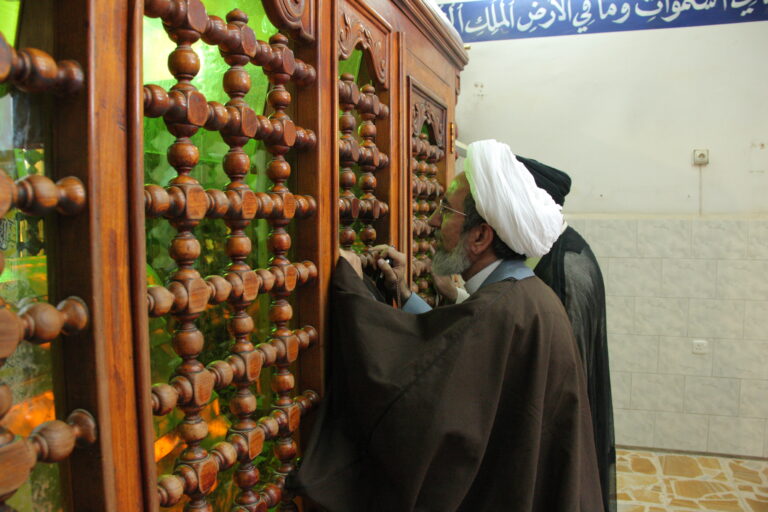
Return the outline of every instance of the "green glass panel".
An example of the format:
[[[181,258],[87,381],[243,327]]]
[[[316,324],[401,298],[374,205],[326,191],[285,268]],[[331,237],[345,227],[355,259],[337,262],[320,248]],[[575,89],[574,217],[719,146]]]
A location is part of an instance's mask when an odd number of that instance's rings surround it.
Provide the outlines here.
[[[154,83],[168,90],[176,83],[167,68],[168,55],[176,48],[158,19],[144,18],[144,83]],[[165,186],[177,173],[169,164],[166,156],[168,148],[174,141],[163,120],[144,118],[145,153],[145,182]],[[147,219],[147,268],[148,284],[166,285],[177,266],[167,252],[176,231],[166,219]],[[202,129],[191,139],[200,151],[200,161],[191,174],[206,188],[224,189],[230,180],[222,168],[222,161],[229,148],[219,133]],[[203,248],[195,266],[202,276],[224,273],[230,261],[225,249],[228,229],[222,219],[205,219],[194,231]],[[167,382],[180,362],[171,345],[175,319],[168,317],[150,319],[151,369],[153,382]],[[205,347],[199,358],[204,364],[228,357],[232,338],[226,329],[231,311],[227,306],[210,306],[196,322],[205,336]],[[193,46],[201,61],[200,72],[192,82],[208,100],[226,103],[229,99],[222,87],[223,75],[230,68],[220,55],[218,48],[200,41]],[[184,446],[174,429],[184,416],[177,410],[166,416],[155,419],[155,455],[159,474],[171,472]],[[266,17],[260,0],[206,0],[205,5],[209,14],[223,17],[236,7],[249,15],[248,23],[261,41],[267,41],[277,30]],[[213,401],[202,413],[209,426],[209,435],[202,445],[207,449],[224,440],[232,419],[227,402],[234,391],[233,387],[214,395]],[[264,171],[271,157],[261,141],[250,141],[243,149],[251,157],[251,171],[245,180],[254,191],[267,191],[271,184]],[[246,230],[253,242],[253,250],[247,261],[252,268],[268,267],[269,253],[266,242],[270,227],[265,220],[257,220]],[[250,64],[245,67],[251,77],[251,89],[244,99],[257,114],[264,114],[269,82],[261,68]],[[219,485],[209,498],[214,510],[228,510],[232,505],[237,489],[231,478],[234,467],[218,478]],[[254,343],[267,339],[271,327],[267,315],[270,297],[261,295],[249,310],[255,321]],[[269,406],[269,397],[259,392],[259,407],[266,412]],[[258,387],[269,391],[268,380]],[[183,501],[171,510],[183,510]],[[265,447],[264,453],[271,453],[271,449]]]
[[[339,62],[339,77],[343,74],[347,73],[351,74],[357,79],[360,69],[360,65],[362,61],[363,53],[361,50],[355,49],[352,53],[348,59]]]
[[[5,263],[0,278],[0,297],[8,308],[16,312],[31,302],[48,302],[46,255],[44,249],[43,222],[41,218],[28,216],[15,209],[10,211],[0,221],[0,249],[3,253]],[[38,346],[23,341],[0,369],[0,382],[8,383],[13,393],[14,405],[2,421],[2,425],[16,435],[28,437],[34,428],[46,421],[55,419],[50,342]],[[10,122],[0,123],[0,169],[14,180],[32,174],[45,175],[44,145],[40,142],[25,148],[14,147],[13,116],[27,114],[15,111],[11,96],[0,98],[0,116]],[[37,464],[27,481],[7,503],[21,512],[61,511],[59,468],[54,464]],[[18,102],[18,108],[27,108],[28,103]]]
[[[0,0],[0,31],[11,46],[15,45],[16,36],[18,25],[20,5],[20,0]],[[6,96],[10,89],[10,86],[6,84],[0,84],[0,97]]]
[[[20,7],[20,0],[0,0],[0,30],[9,44],[14,45],[16,38],[16,34],[18,26],[18,18]]]

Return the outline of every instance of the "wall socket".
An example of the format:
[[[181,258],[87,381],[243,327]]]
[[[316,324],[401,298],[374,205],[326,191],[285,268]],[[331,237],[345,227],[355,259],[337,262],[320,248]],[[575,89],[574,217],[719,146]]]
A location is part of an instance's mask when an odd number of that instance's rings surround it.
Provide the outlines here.
[[[707,340],[701,339],[696,339],[692,341],[692,353],[702,355],[709,353],[709,345]]]
[[[708,165],[709,161],[709,149],[693,149],[693,161],[694,165],[700,166],[704,165]]]

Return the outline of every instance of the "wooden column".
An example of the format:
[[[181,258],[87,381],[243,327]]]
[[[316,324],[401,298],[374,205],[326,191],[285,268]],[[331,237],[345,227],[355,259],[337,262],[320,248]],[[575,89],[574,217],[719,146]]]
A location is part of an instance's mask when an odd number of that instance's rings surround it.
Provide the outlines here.
[[[129,196],[128,148],[131,142],[127,133],[128,77],[128,3],[92,0],[64,0],[56,3],[55,23],[56,59],[76,59],[83,67],[85,82],[82,94],[56,101],[54,116],[53,176],[74,175],[84,183],[87,193],[87,214],[71,218],[54,218],[50,232],[51,250],[49,254],[50,296],[53,303],[69,295],[82,296],[90,310],[91,322],[85,331],[68,337],[53,348],[60,364],[56,380],[57,411],[81,407],[93,412],[98,428],[98,441],[92,448],[76,451],[64,468],[63,488],[69,493],[65,500],[68,510],[143,510],[142,473],[134,357],[134,327],[131,320],[130,271],[128,222]]]

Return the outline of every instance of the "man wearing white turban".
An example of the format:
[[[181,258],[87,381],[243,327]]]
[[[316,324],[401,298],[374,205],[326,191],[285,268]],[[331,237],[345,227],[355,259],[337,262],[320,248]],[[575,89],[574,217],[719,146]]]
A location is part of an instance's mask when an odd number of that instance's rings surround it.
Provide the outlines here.
[[[291,490],[305,494],[331,512],[363,511],[476,512],[599,512],[603,509],[584,373],[567,316],[558,297],[523,264],[524,257],[545,255],[559,235],[562,222],[560,210],[547,193],[538,190],[526,168],[517,168],[509,147],[493,140],[470,144],[467,172],[456,177],[430,221],[439,244],[433,270],[443,273],[461,273],[471,294],[465,302],[433,310],[405,285],[406,256],[385,245],[377,248],[378,265],[390,290],[398,290],[404,306],[399,310],[374,299],[363,278],[360,259],[353,253],[342,253],[332,284],[332,335],[329,389],[297,476],[288,483]]]

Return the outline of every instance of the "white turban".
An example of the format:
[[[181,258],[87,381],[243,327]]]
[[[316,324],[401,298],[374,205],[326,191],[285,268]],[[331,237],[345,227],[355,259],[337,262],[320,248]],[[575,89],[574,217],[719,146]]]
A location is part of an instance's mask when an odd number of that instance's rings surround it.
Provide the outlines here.
[[[561,206],[556,203],[547,192],[537,186],[532,175],[522,163],[518,161],[507,144],[490,139],[472,143],[468,147],[468,153],[465,165],[465,171],[478,212],[512,250],[528,257],[540,257],[547,254],[561,233],[563,221]]]

